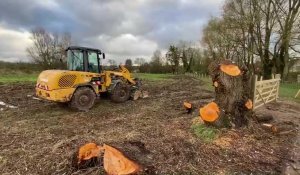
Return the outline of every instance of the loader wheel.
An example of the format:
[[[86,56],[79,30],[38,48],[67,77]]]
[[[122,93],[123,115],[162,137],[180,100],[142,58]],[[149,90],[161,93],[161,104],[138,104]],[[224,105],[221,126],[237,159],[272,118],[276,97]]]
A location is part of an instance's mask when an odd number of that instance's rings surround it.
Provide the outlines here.
[[[130,87],[124,83],[118,83],[114,89],[113,90],[111,94],[111,100],[114,102],[119,103],[127,101],[130,97]]]
[[[77,89],[73,95],[72,99],[70,103],[71,108],[76,109],[80,111],[87,111],[91,108],[93,107],[96,96],[94,92],[91,88],[87,87],[81,87]]]

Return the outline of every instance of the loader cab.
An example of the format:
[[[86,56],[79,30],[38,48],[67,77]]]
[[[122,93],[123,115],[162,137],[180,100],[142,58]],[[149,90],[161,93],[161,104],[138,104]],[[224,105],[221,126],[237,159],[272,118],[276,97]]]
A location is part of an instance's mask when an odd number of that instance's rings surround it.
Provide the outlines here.
[[[71,46],[66,49],[67,55],[67,69],[73,71],[79,71],[95,73],[100,73],[102,72],[101,59],[105,59],[105,53],[103,53],[98,49],[89,48],[83,47]]]

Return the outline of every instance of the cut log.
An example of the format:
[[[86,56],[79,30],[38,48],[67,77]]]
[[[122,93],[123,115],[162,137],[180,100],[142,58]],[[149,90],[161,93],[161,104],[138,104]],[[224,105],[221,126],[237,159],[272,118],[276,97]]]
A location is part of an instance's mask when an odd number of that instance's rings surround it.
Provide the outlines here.
[[[183,104],[183,105],[186,110],[188,114],[192,113],[193,109],[193,107],[192,103],[188,102],[185,101]]]
[[[146,91],[136,90],[133,94],[132,92],[131,98],[132,96],[132,100],[134,100],[134,101],[140,98],[148,98],[149,96],[149,95],[148,91]]]
[[[295,129],[295,127],[291,125],[279,124],[275,125],[273,125],[272,130],[273,133],[278,134],[282,133],[283,132],[287,132],[294,131]]]
[[[262,126],[262,128],[268,131],[272,131],[273,124],[272,126],[272,124],[264,123],[260,126]]]
[[[282,134],[280,133],[285,134],[290,133],[294,131],[295,131],[295,126],[284,123],[280,123],[272,124],[265,123],[261,125],[263,128],[275,134]]]
[[[255,115],[255,119],[259,122],[269,122],[273,120],[273,116],[270,114],[267,114],[263,115]]]
[[[142,92],[140,90],[136,90],[133,94],[132,98],[134,101],[141,97],[142,96]]]
[[[142,91],[141,99],[142,98],[148,98],[149,96],[149,92],[147,91]]]

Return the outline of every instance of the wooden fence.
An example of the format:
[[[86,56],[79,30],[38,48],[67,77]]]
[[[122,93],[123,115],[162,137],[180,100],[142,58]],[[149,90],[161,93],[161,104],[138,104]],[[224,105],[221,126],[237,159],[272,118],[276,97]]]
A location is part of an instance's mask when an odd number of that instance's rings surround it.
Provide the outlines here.
[[[257,75],[253,75],[256,77],[254,77],[253,96],[253,109],[255,109],[264,105],[272,101],[276,101],[278,99],[280,82],[280,74],[276,74],[274,78],[274,75],[273,78],[269,80],[262,80],[261,78],[258,82],[258,77]]]

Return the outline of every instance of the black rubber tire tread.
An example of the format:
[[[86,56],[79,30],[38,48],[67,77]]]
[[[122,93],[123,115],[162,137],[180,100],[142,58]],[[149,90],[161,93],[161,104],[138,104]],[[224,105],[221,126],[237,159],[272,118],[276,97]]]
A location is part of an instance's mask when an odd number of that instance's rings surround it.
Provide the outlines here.
[[[116,103],[121,103],[126,101],[129,100],[130,96],[130,86],[125,83],[118,83],[112,91],[111,94],[111,100]],[[122,90],[124,94],[121,97]]]
[[[96,95],[93,90],[89,87],[79,87],[75,92],[73,95],[71,100],[69,104],[71,108],[81,111],[87,111],[91,108],[93,107],[96,97]],[[88,102],[85,104],[81,104],[80,101],[80,97],[82,96],[84,95],[88,98]]]

